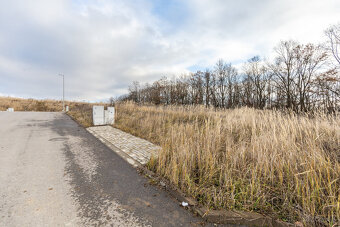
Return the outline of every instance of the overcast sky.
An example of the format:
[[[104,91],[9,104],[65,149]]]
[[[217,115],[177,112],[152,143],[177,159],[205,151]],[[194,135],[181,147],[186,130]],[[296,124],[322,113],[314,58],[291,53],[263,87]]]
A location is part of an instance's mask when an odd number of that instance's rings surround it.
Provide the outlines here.
[[[65,74],[66,98],[72,100],[104,100],[112,96],[118,96],[127,92],[127,88],[132,81],[151,82],[164,76],[170,76],[213,67],[216,61],[221,58],[228,62],[238,65],[255,55],[270,58],[274,46],[281,40],[293,39],[303,43],[312,42],[321,42],[325,40],[323,32],[328,26],[340,22],[340,0],[129,0],[19,0],[0,0],[0,95],[39,98],[52,98],[59,99],[62,92],[62,81],[58,74]]]

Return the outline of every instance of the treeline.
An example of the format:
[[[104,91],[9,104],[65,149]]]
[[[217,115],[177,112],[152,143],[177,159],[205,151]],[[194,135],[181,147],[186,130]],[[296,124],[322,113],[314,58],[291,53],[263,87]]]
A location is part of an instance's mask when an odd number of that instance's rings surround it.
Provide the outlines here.
[[[244,106],[262,109],[266,108],[291,109],[297,112],[307,112],[321,109],[330,112],[340,111],[340,85],[339,72],[340,60],[338,50],[340,50],[340,31],[339,26],[333,26],[325,32],[329,38],[328,49],[324,45],[302,44],[292,41],[281,41],[275,49],[276,57],[271,61],[266,61],[257,56],[250,59],[238,70],[230,63],[220,60],[216,64],[214,68],[173,78],[163,78],[151,84],[147,83],[143,85],[135,81],[129,88],[129,94],[120,98],[124,100],[132,100],[138,103],[148,103],[169,105],[169,104],[213,106],[219,108],[234,108]]]

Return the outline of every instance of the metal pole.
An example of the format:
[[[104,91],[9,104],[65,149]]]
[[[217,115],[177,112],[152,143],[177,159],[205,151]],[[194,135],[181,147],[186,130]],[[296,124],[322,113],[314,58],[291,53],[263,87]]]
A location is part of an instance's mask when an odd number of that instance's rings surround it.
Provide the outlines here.
[[[65,99],[64,98],[65,98],[64,94],[65,96],[64,91],[64,76],[63,74],[63,111],[65,111]]]
[[[60,74],[58,75],[63,77],[63,113],[65,110],[65,106],[64,93],[64,75],[62,74]]]

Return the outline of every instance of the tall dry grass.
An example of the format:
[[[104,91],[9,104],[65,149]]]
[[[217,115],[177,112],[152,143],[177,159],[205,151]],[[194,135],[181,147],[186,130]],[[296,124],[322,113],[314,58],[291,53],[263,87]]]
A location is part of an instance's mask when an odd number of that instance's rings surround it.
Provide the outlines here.
[[[38,111],[53,112],[62,111],[62,101],[52,100],[44,100],[28,99],[9,97],[0,97],[0,111],[4,111],[8,108],[14,108],[15,111]]]
[[[216,111],[202,107],[169,107],[139,106],[132,103],[119,103],[116,109],[116,127],[161,145],[162,149],[157,158],[153,158],[148,164],[149,168],[168,179],[188,194],[197,199],[200,203],[216,209],[232,209],[254,211],[269,215],[289,222],[302,221],[308,226],[331,226],[336,224],[340,219],[340,118],[336,116],[328,116],[320,114],[312,118],[268,110],[257,110],[246,108],[231,110]]]

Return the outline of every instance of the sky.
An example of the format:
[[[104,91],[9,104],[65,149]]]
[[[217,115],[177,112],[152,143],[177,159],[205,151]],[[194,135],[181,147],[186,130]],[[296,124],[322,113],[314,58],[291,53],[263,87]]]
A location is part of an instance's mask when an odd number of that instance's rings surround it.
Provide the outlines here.
[[[59,74],[65,75],[65,95],[68,100],[100,101],[128,93],[128,87],[133,81],[152,82],[164,76],[172,77],[195,71],[213,67],[219,58],[235,65],[239,66],[248,59],[256,55],[269,59],[273,56],[273,48],[282,40],[295,40],[302,43],[317,43],[325,41],[324,30],[329,26],[340,22],[340,0],[160,0],[9,0],[0,0],[0,95],[30,98],[49,99],[60,99],[62,94],[62,78]]]

